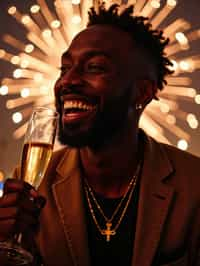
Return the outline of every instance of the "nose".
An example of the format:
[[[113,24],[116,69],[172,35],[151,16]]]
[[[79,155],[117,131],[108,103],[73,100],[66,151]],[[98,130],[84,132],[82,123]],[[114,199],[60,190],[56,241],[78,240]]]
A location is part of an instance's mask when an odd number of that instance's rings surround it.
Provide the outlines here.
[[[81,87],[83,85],[83,81],[81,72],[79,68],[75,66],[74,66],[64,74],[60,79],[60,86],[66,89],[75,89]]]

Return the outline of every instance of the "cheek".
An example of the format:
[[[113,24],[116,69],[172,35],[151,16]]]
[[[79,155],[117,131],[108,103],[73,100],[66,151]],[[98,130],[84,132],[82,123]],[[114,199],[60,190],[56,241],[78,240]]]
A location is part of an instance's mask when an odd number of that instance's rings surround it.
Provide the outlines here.
[[[107,75],[103,74],[101,75],[95,75],[91,77],[92,76],[85,76],[85,80],[89,87],[93,88],[94,93],[97,94],[101,95],[103,94],[108,95],[114,92],[114,88],[116,87],[118,83],[118,79],[117,79],[116,75]]]
[[[57,96],[59,92],[59,88],[61,83],[61,79],[60,78],[55,82],[54,87],[54,92],[55,98]]]

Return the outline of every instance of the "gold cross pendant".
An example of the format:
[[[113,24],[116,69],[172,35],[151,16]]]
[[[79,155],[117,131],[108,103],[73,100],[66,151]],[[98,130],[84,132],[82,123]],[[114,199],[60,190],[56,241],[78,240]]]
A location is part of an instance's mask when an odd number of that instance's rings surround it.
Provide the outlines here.
[[[106,229],[105,230],[101,230],[101,234],[106,236],[106,241],[109,242],[110,240],[110,238],[111,236],[116,234],[115,230],[111,230],[112,224],[113,223],[108,223],[110,222],[106,223]]]

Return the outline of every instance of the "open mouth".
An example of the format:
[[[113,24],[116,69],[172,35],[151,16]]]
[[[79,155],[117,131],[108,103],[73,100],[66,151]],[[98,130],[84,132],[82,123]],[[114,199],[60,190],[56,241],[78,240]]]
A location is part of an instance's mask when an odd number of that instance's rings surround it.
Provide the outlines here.
[[[97,110],[97,104],[91,103],[90,103],[84,99],[78,99],[67,97],[63,97],[62,101],[63,103],[63,119],[65,123],[80,122],[80,120],[89,118],[95,114]]]

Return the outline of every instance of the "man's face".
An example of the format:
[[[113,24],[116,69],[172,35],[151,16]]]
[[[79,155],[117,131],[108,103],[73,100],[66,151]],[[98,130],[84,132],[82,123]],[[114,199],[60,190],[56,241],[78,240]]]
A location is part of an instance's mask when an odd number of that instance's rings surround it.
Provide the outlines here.
[[[133,75],[134,71],[132,62],[134,47],[130,36],[126,33],[109,26],[98,26],[89,27],[78,35],[72,42],[69,48],[62,56],[61,74],[55,86],[56,106],[60,114],[60,123],[59,136],[61,143],[68,145],[77,147],[88,146],[98,148],[106,143],[126,125],[128,118],[128,111],[130,107],[134,92],[133,85]]]

